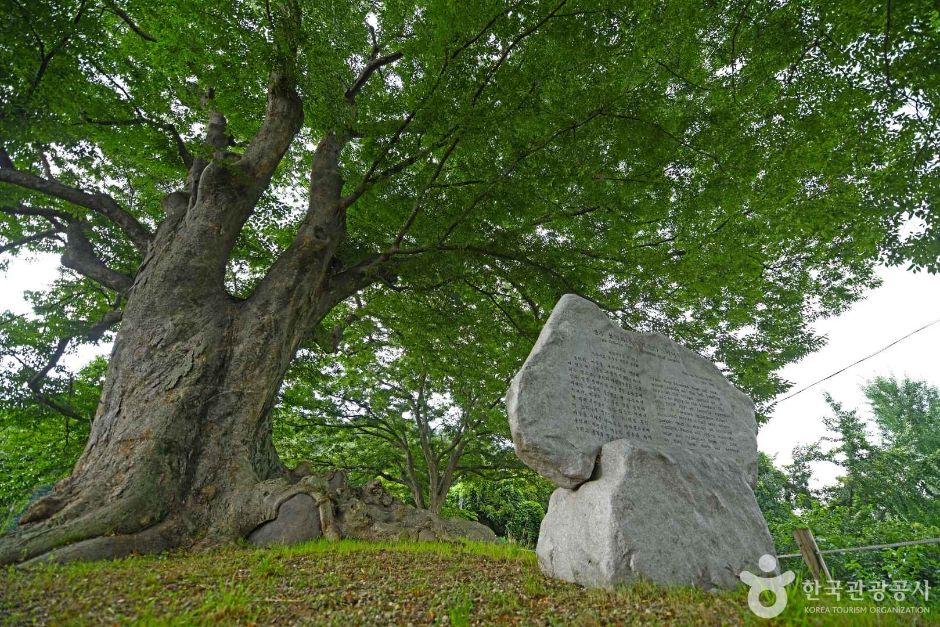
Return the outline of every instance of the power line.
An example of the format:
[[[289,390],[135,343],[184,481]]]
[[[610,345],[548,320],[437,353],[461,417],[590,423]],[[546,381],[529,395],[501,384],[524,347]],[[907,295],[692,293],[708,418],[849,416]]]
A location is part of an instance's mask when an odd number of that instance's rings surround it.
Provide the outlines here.
[[[894,341],[872,353],[848,365],[835,372],[804,387],[796,391],[773,403],[774,405],[781,403],[802,393],[812,388],[821,383],[826,381],[867,360],[881,353],[897,344],[926,329],[940,322],[940,319],[936,319]]]

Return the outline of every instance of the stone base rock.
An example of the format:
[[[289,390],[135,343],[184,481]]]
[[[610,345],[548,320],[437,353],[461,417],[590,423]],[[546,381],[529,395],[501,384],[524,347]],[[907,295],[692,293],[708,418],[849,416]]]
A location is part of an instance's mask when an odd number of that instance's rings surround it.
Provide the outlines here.
[[[299,490],[280,504],[275,518],[259,526],[246,537],[248,541],[256,545],[294,544],[324,536],[334,538],[351,538],[376,541],[391,540],[456,541],[464,539],[486,542],[496,542],[495,533],[485,525],[469,520],[443,518],[428,511],[407,506],[386,492],[379,481],[374,480],[359,488],[348,487],[344,472],[304,475],[310,470],[298,468],[293,471]]]
[[[552,494],[548,511],[542,523],[537,548],[538,560],[543,574],[589,587],[608,588],[642,579],[665,585],[691,585],[706,589],[732,588],[739,584],[738,574],[743,570],[759,573],[758,560],[764,554],[774,554],[773,542],[749,484],[735,467],[682,451],[673,456],[661,449],[644,448],[624,439],[604,444],[594,476],[575,490],[559,488]]]
[[[264,523],[255,529],[247,538],[250,543],[261,546],[266,546],[274,544],[296,544],[319,538],[322,534],[320,517],[314,499],[307,494],[301,493],[288,498],[279,506],[277,516],[274,520]]]

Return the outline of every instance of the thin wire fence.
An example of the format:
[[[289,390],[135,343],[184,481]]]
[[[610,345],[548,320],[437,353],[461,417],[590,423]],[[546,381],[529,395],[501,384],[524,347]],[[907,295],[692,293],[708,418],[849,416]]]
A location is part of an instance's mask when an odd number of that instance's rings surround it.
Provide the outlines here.
[[[893,543],[836,549],[819,550],[818,553],[822,555],[835,554],[840,554],[859,551],[876,550],[916,545],[932,544],[936,544],[940,543],[940,538],[930,538],[926,539],[898,542]],[[780,559],[787,558],[797,558],[802,557],[802,553],[790,553],[776,556]]]

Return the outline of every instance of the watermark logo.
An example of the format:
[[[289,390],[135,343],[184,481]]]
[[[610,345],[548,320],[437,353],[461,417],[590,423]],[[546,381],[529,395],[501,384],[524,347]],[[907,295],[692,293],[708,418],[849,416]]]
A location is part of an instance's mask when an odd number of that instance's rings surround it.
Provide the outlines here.
[[[779,575],[771,577],[762,577],[745,570],[739,574],[739,579],[750,587],[748,594],[748,605],[752,612],[762,618],[772,618],[778,616],[785,608],[788,600],[786,586],[793,582],[796,574],[789,570]],[[772,573],[777,570],[777,558],[769,554],[764,554],[759,560],[758,564],[761,570],[766,573]],[[763,605],[759,595],[764,591],[771,591],[774,596],[774,602],[768,606]]]

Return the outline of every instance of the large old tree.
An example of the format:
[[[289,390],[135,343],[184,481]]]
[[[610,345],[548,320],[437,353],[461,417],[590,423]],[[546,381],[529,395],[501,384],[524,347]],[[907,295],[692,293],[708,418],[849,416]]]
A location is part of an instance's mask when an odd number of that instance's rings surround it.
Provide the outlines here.
[[[458,350],[461,342],[490,349],[494,365],[516,361],[559,294],[575,291],[598,301],[625,325],[662,330],[715,359],[760,400],[781,389],[772,371],[816,346],[807,322],[842,308],[873,282],[872,265],[880,253],[936,268],[929,211],[937,164],[937,12],[929,2],[691,1],[420,2],[286,1],[4,0],[0,14],[0,230],[3,252],[56,251],[67,270],[51,290],[34,297],[39,318],[5,318],[5,380],[71,421],[91,421],[89,442],[70,477],[30,509],[17,529],[0,540],[0,563],[40,556],[90,557],[239,538],[266,519],[291,482],[272,444],[271,417],[282,381],[297,352],[339,346],[342,328],[367,314],[420,340],[425,350]],[[61,356],[109,333],[115,339],[95,416],[69,405]],[[422,324],[432,316],[448,316],[459,337],[421,335]],[[897,229],[911,213],[927,221],[919,233],[902,242]]]

